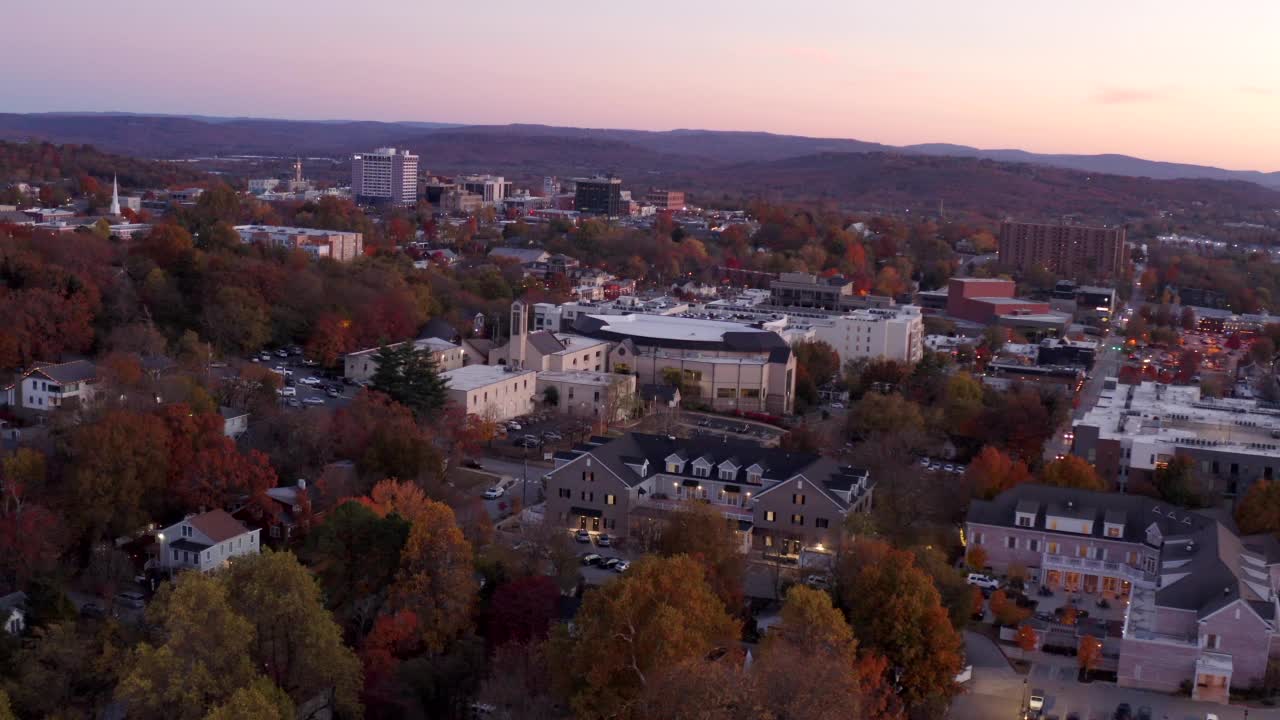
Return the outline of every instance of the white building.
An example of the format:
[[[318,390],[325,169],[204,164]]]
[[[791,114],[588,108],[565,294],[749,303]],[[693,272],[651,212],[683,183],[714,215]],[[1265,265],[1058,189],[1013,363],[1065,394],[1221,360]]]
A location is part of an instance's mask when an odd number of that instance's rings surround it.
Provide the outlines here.
[[[249,412],[225,406],[220,406],[219,410],[224,422],[224,435],[233,438],[237,438],[248,430]]]
[[[258,554],[260,550],[259,531],[249,529],[224,510],[219,509],[196,515],[189,516],[180,522],[165,528],[157,535],[160,567],[176,570],[190,569],[208,572],[222,567],[235,557]]]
[[[417,200],[418,165],[419,157],[406,150],[397,151],[394,147],[385,147],[366,153],[352,155],[352,193],[359,202],[387,202],[400,205],[413,205]]]
[[[502,421],[533,412],[536,387],[537,372],[532,370],[520,370],[504,365],[470,365],[443,373],[442,377],[448,382],[448,399],[464,408],[467,414],[477,415],[489,420]]]
[[[545,400],[547,388],[554,388],[557,401],[555,408],[562,414],[599,421],[606,420],[610,423],[625,420],[635,403],[636,375],[586,371],[545,371],[537,374],[537,400]]]
[[[454,181],[463,190],[480,196],[482,204],[486,206],[500,205],[505,202],[511,183],[506,181],[502,176],[484,175],[457,176]]]
[[[892,308],[866,308],[830,318],[830,323],[814,324],[816,339],[831,345],[838,353],[842,363],[861,358],[884,359],[916,363],[923,355],[923,322],[919,307],[911,305]]]
[[[438,370],[443,372],[461,368],[464,364],[464,352],[462,347],[440,338],[433,337],[413,341],[415,350],[427,353],[435,363]],[[379,363],[377,357],[382,348],[370,348],[347,354],[344,358],[344,377],[353,381],[369,381],[377,371]],[[395,349],[404,343],[396,343],[388,346]]]
[[[14,404],[32,411],[47,412],[69,404],[87,405],[92,402],[98,379],[98,370],[94,364],[85,359],[61,364],[40,363],[24,374],[18,386]]]
[[[276,178],[262,178],[258,179],[249,179],[248,184],[249,192],[255,195],[259,195],[273,191],[280,185],[280,180]]]

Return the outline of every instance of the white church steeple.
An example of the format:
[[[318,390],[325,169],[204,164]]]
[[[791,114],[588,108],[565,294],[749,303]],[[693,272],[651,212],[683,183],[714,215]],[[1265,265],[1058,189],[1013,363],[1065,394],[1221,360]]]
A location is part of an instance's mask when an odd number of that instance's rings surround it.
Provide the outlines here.
[[[113,175],[113,191],[109,214],[113,216],[119,216],[121,212],[118,193],[118,182],[117,177]]]

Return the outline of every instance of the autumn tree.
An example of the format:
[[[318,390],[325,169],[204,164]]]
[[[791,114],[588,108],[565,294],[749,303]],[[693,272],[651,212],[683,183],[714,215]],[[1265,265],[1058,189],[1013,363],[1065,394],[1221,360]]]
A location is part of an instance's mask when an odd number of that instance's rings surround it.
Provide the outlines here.
[[[1087,675],[1094,670],[1102,659],[1102,644],[1099,639],[1090,635],[1083,635],[1080,639],[1077,652],[1077,662],[1083,674]]]
[[[260,508],[265,508],[270,504],[265,492],[277,486],[278,479],[266,456],[255,449],[244,454],[240,453],[230,438],[222,437],[220,441],[199,451],[184,474],[178,489],[188,508],[225,508],[244,496]]]
[[[1196,477],[1193,460],[1181,455],[1177,455],[1162,466],[1158,466],[1153,478],[1156,491],[1163,500],[1173,504],[1185,507],[1199,507],[1206,501]]]
[[[1029,652],[1035,650],[1039,647],[1039,638],[1034,628],[1030,625],[1023,624],[1019,627],[1016,638],[1017,645],[1025,652]]]
[[[292,720],[295,716],[295,706],[288,694],[265,679],[260,678],[251,685],[237,690],[222,704],[210,711],[202,720],[241,720],[247,718],[254,718],[260,720]]]
[[[883,655],[899,675],[899,695],[909,708],[932,707],[957,691],[954,679],[960,668],[960,636],[953,627],[930,578],[918,568],[909,552],[894,549],[882,541],[859,538],[841,560],[836,572],[840,603],[862,648]]]
[[[1247,534],[1280,532],[1280,483],[1264,478],[1260,478],[1250,485],[1247,491],[1237,504],[1235,510],[1235,518],[1241,533]]]
[[[343,643],[339,629],[324,607],[319,586],[314,576],[300,564],[292,553],[264,550],[261,554],[240,557],[217,577],[225,589],[230,608],[253,627],[248,651],[256,667],[262,668],[267,677],[297,702],[303,702],[324,691],[333,691],[337,711],[346,718],[360,715],[359,690],[361,684],[359,661]]]
[[[397,610],[408,610],[415,613],[421,625],[421,643],[428,651],[439,652],[470,625],[472,608],[477,590],[472,567],[472,551],[456,522],[453,511],[446,505],[428,500],[422,515],[413,522],[409,536],[401,553],[400,569],[391,591],[391,606]]]
[[[551,622],[558,617],[561,595],[554,579],[544,575],[534,575],[516,579],[498,586],[490,600],[486,620],[486,637],[491,647],[498,647],[509,642],[526,643],[545,639]]]
[[[6,658],[10,682],[7,686],[0,679],[0,696],[7,689],[15,713],[25,717],[56,717],[82,710],[88,713],[108,702],[117,683],[121,667],[127,659],[127,649],[117,630],[105,626],[97,632],[81,632],[72,618],[62,621],[33,627],[18,650]]]
[[[965,564],[971,569],[981,572],[988,566],[988,555],[985,549],[979,545],[972,545],[966,554],[966,559]]]
[[[185,573],[172,585],[165,585],[148,610],[148,620],[163,629],[163,642],[157,646],[145,641],[136,648],[116,692],[117,699],[127,704],[131,718],[152,719],[200,720],[208,710],[227,702],[238,690],[251,684],[257,677],[251,657],[255,629],[252,623],[239,615],[231,607],[225,585],[217,578],[199,573]]]
[[[579,717],[611,717],[627,713],[646,688],[650,676],[685,661],[704,657],[716,649],[733,647],[740,630],[707,583],[702,565],[684,555],[667,558],[648,557],[636,562],[625,576],[587,595],[576,619],[577,630],[571,640],[552,645],[556,652],[564,655],[552,658],[552,669],[561,675],[560,683],[568,689],[571,707]]]
[[[856,438],[866,438],[872,436],[896,436],[900,438],[909,438],[920,434],[924,427],[924,419],[918,405],[897,393],[886,393],[870,392],[863,396],[848,413],[847,426],[850,433]]]
[[[989,606],[998,624],[1008,627],[1016,626],[1023,621],[1030,615],[1030,611],[1017,605],[1017,603],[1010,599],[1004,590],[997,590],[991,595]]]
[[[412,524],[425,517],[432,507],[433,501],[427,497],[422,488],[412,483],[390,478],[378,482],[373,488],[367,498],[359,498],[358,501],[368,507],[376,514],[382,518],[394,513]]]
[[[271,322],[269,309],[260,294],[253,290],[231,285],[219,287],[205,307],[203,321],[205,335],[218,347],[226,352],[247,353],[260,349],[271,337]]]
[[[745,564],[745,560],[734,528],[726,518],[707,503],[687,503],[678,510],[669,514],[658,541],[658,553],[667,556],[686,555],[700,563],[704,568],[706,580],[731,614],[741,610]]]
[[[946,554],[936,546],[917,546],[913,551],[917,565],[931,577],[953,626],[958,630],[963,629],[968,623],[975,607],[973,591],[977,588],[967,583],[965,573],[949,562]],[[981,595],[979,591],[977,607],[981,607]]]
[[[409,522],[397,515],[382,517],[360,502],[348,501],[337,507],[308,535],[306,553],[321,585],[329,608],[360,638],[368,631],[386,599],[386,591],[393,581],[399,565],[400,554],[409,534]]]
[[[1024,461],[1012,458],[994,446],[988,445],[982,449],[966,469],[965,477],[972,489],[975,496],[985,499],[990,499],[1003,492],[1016,486],[1030,481],[1031,475]]]
[[[1075,455],[1066,455],[1046,465],[1041,472],[1041,483],[1048,485],[1069,488],[1102,492],[1107,490],[1107,483],[1099,477],[1094,467],[1083,458]]]
[[[125,534],[148,521],[162,504],[168,467],[167,434],[163,423],[153,415],[113,409],[97,421],[77,426],[71,433],[69,445],[69,473],[71,493],[77,500],[72,518],[81,535],[91,540]]]

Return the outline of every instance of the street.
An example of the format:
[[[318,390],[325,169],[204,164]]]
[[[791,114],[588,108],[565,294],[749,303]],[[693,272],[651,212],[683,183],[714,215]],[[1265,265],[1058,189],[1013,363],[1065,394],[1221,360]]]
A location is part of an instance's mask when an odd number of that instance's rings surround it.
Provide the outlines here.
[[[1070,452],[1071,444],[1065,437],[1066,433],[1071,432],[1075,422],[1083,417],[1097,402],[1107,377],[1114,377],[1118,373],[1125,351],[1114,349],[1118,346],[1123,348],[1123,337],[1115,334],[1109,334],[1098,340],[1102,350],[1097,356],[1093,367],[1077,397],[1076,405],[1071,415],[1046,443],[1043,456],[1046,463]]]

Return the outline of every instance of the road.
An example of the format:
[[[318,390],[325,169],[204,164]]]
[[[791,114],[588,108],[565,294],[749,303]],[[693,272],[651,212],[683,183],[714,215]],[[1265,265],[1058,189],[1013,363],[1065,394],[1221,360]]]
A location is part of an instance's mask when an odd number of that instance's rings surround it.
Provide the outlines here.
[[[1102,390],[1107,377],[1114,377],[1118,374],[1124,354],[1124,349],[1116,350],[1117,345],[1123,349],[1123,337],[1109,333],[1099,340],[1102,349],[1082,389],[1078,394],[1076,406],[1070,416],[1045,445],[1044,454],[1044,462],[1051,462],[1059,455],[1064,455],[1070,452],[1071,444],[1065,437],[1066,433],[1072,430],[1074,423],[1080,419],[1095,405]]]
[[[494,457],[480,457],[480,461],[484,469],[480,471],[494,476],[495,484],[501,483],[506,489],[504,496],[498,499],[483,501],[491,518],[495,519],[505,516],[514,499],[519,499],[523,508],[535,504],[540,501],[541,477],[548,472],[548,468],[539,465],[529,464],[527,470],[527,490],[524,482],[525,468],[523,463]]]
[[[1065,659],[1061,665],[1035,664],[1028,676],[1019,675],[1008,665],[999,649],[985,636],[967,632],[965,636],[966,657],[974,667],[973,679],[967,684],[965,693],[956,698],[948,715],[951,720],[1019,720],[1027,696],[1034,694],[1045,698],[1045,715],[1064,719],[1071,713],[1078,713],[1081,720],[1109,720],[1120,702],[1129,703],[1134,711],[1143,706],[1150,707],[1155,720],[1204,720],[1210,712],[1222,720],[1238,720],[1263,718],[1280,719],[1280,710],[1236,707],[1193,701],[1187,698],[1120,687],[1112,683],[1100,682],[1085,684],[1077,682],[1075,664]]]

